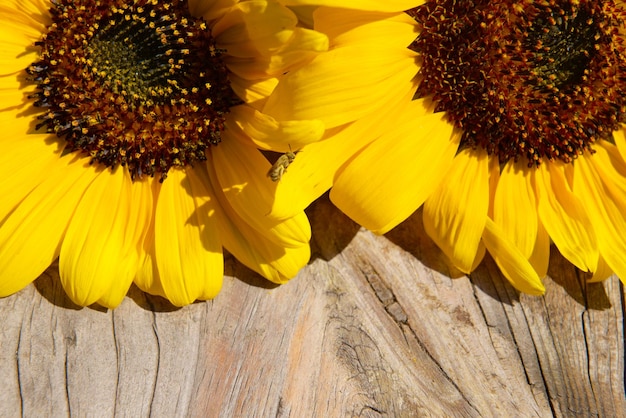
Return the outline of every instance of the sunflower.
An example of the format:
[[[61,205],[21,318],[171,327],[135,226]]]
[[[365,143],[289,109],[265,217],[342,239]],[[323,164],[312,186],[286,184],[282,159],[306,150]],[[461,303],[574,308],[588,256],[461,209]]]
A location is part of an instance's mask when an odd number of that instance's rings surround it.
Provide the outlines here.
[[[274,215],[289,216],[283,201],[289,199],[292,211],[304,206],[329,188],[332,201],[355,221],[378,233],[386,233],[422,206],[425,230],[459,270],[470,274],[488,251],[515,288],[534,295],[545,292],[541,280],[547,273],[551,242],[573,264],[589,274],[589,280],[604,280],[614,273],[626,279],[626,89],[625,7],[623,1],[487,1],[461,2],[446,0],[385,2],[384,6],[354,0],[334,3],[337,8],[320,7],[313,13],[314,28],[330,36],[330,49],[307,66],[282,79],[263,111],[278,118],[313,119],[323,121],[328,129],[323,141],[301,145],[302,151],[279,186]],[[325,1],[301,0],[296,3],[332,5]]]
[[[7,296],[27,286],[58,257],[61,282],[69,297],[80,306],[98,303],[110,308],[119,305],[133,281],[144,291],[166,297],[177,307],[217,295],[223,279],[223,248],[269,280],[281,283],[293,277],[308,260],[310,229],[304,212],[280,220],[269,215],[275,186],[265,175],[270,165],[257,147],[266,147],[267,138],[288,143],[292,138],[321,136],[324,127],[318,122],[277,121],[259,111],[281,75],[303,64],[328,47],[326,35],[302,28],[293,12],[274,1],[134,0],[91,1],[87,0],[5,0],[0,7],[0,118],[4,132],[0,157],[0,296]]]

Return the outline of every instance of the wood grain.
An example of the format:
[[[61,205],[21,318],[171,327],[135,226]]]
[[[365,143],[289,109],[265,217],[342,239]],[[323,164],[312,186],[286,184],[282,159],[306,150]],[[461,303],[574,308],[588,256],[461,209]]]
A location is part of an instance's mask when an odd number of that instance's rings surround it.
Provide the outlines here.
[[[559,417],[620,416],[626,412],[624,350],[624,290],[617,277],[595,285],[554,252],[544,298],[521,295],[505,281],[489,258],[468,278],[449,268],[440,252],[425,235],[419,213],[382,238],[361,229],[322,199],[309,211],[314,233],[312,262],[293,281],[277,288],[227,256],[224,289],[214,301],[200,302],[178,310],[159,297],[148,296],[133,287],[120,307],[113,311],[96,307],[80,308],[71,303],[60,288],[56,265],[20,293],[0,300],[0,416],[184,417],[189,416],[303,417],[524,416]]]

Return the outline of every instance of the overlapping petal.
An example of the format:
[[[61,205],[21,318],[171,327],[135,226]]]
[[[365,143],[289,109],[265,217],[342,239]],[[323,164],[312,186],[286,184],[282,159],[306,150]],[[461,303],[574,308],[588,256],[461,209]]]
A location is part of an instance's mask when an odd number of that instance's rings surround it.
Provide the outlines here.
[[[305,5],[320,6],[339,7],[349,9],[354,9],[379,12],[386,12],[390,13],[395,12],[401,12],[416,7],[425,2],[422,0],[391,0],[387,1],[369,0],[343,0],[340,2],[333,0],[280,0],[283,4],[291,6],[300,6]]]
[[[248,106],[237,106],[232,109],[226,122],[227,134],[230,138],[244,144],[250,141],[254,142],[259,148],[287,151],[290,147],[294,150],[298,150],[308,144],[318,141],[324,134],[324,124],[317,120],[308,120],[278,121],[272,117]]]
[[[523,162],[509,162],[505,166],[498,180],[493,206],[494,206],[493,220],[507,237],[512,240],[522,253],[527,257],[532,254],[536,240],[538,227],[538,221],[534,191],[529,173]]]
[[[0,190],[4,190],[0,204],[0,221],[13,211],[18,204],[40,183],[43,176],[55,167],[59,155],[52,150],[56,149],[56,144],[45,146],[41,138],[25,135],[21,132],[13,132],[12,128],[7,129],[9,136],[0,141],[1,146],[8,147],[16,151],[12,154],[0,154]],[[14,184],[20,184],[20,187],[15,187]]]
[[[6,296],[19,290],[31,282],[38,276],[58,257],[61,243],[76,207],[89,185],[93,180],[93,168],[86,163],[70,156],[58,159],[37,185],[0,224],[0,296]]]
[[[613,133],[613,140],[623,160],[626,161],[626,128],[623,128],[618,130]]]
[[[280,120],[318,119],[324,122],[327,129],[333,128],[369,115],[390,99],[402,100],[406,93],[406,83],[414,79],[417,69],[415,64],[416,54],[406,48],[415,36],[415,23],[404,14],[387,15],[383,18],[375,14],[364,16],[362,12],[347,12],[338,13],[333,9],[320,9],[315,12],[324,24],[318,29],[330,35],[331,51],[319,56],[309,64],[283,78],[264,108],[264,112]],[[397,44],[387,40],[394,39]]]
[[[593,271],[598,260],[598,251],[594,230],[580,199],[571,190],[566,178],[563,165],[556,162],[552,164],[545,164],[537,168],[535,172],[535,189],[537,194],[539,218],[555,244],[566,258],[575,265],[585,271]]]
[[[214,216],[218,219],[217,225],[220,231],[225,248],[244,264],[267,279],[277,283],[283,283],[296,275],[299,270],[308,260],[310,256],[310,249],[308,243],[310,235],[310,228],[306,217],[302,214],[297,215],[281,221],[273,221],[273,228],[268,230],[259,230],[242,218],[237,210],[231,204],[224,194],[214,193],[219,204],[215,208]],[[219,184],[214,180],[218,177],[209,172],[207,180],[214,191],[219,189]],[[288,245],[284,245],[283,232],[288,236],[297,237],[303,241],[294,240]]]
[[[462,150],[455,159],[454,164],[446,174],[438,189],[426,200],[424,207],[424,222],[425,230],[452,261],[459,270],[469,273],[472,269],[487,219],[489,204],[489,182],[488,155],[483,151]]]
[[[238,4],[240,0],[215,0],[211,1],[203,0],[189,0],[188,5],[190,11],[193,16],[201,16],[207,21],[212,21],[228,14],[230,10]]]
[[[626,193],[626,165],[619,154],[615,147],[609,144],[604,144],[597,147],[595,155],[584,158],[579,158],[576,162],[576,176],[574,180],[574,193],[583,201],[596,236],[598,249],[603,259],[613,271],[623,278],[626,277],[626,237],[623,232],[626,227]]]
[[[195,173],[191,172],[187,175],[183,170],[173,170],[167,181],[161,187],[156,205],[155,222],[155,258],[165,295],[174,305],[181,306],[191,303],[197,299],[210,299],[217,295],[221,287],[223,271],[222,243],[215,222],[215,218],[210,216],[213,203],[206,183],[197,179]]]
[[[349,167],[348,161],[353,159],[358,150],[365,149],[369,143],[386,133],[388,120],[394,120],[403,109],[405,104],[410,102],[412,96],[408,88],[403,101],[399,101],[394,98],[387,100],[382,103],[380,111],[370,117],[361,119],[352,124],[326,131],[326,138],[308,145],[302,152],[298,152],[295,161],[290,165],[289,170],[283,177],[277,186],[272,209],[272,215],[280,219],[287,218],[304,209],[333,185],[336,177],[344,168]],[[420,114],[426,114],[430,106],[424,101],[419,101],[414,109]],[[368,169],[366,174],[358,175],[359,181],[367,179],[376,174],[376,170]],[[409,81],[405,83],[406,88],[413,83]],[[295,151],[301,149],[290,144]],[[407,111],[406,116],[412,120],[411,116]],[[448,141],[449,137],[444,137],[444,141]],[[375,163],[376,168],[381,164]]]
[[[37,57],[38,53],[33,44],[38,40],[49,22],[49,15],[47,11],[47,2],[42,0],[21,2],[12,0],[7,0],[0,5],[0,47],[2,51],[0,55],[0,75],[11,74],[22,70],[31,64]]]
[[[532,172],[528,170],[527,163],[519,162],[508,162],[504,167],[497,180],[496,191],[492,199],[493,209],[493,220],[503,236],[513,244],[533,267],[538,277],[544,277],[547,273],[550,249],[550,241],[549,236],[538,217],[537,202]],[[494,254],[490,249],[490,253]]]
[[[396,129],[383,135],[357,155],[339,175],[331,192],[331,200],[343,211],[360,224],[377,233],[385,233],[405,219],[435,191],[452,165],[458,145],[459,135],[453,135],[453,127],[445,121],[445,114],[435,113],[416,118],[416,109],[422,105],[418,102],[411,102],[406,108],[407,117],[398,116]],[[395,165],[381,164],[381,160],[386,161],[394,161]],[[411,142],[403,140],[408,136],[412,136]]]
[[[491,219],[487,218],[483,235],[483,241],[487,249],[507,279],[519,290],[532,295],[540,295],[545,292],[545,288],[541,282],[540,278],[528,259],[513,242],[507,239],[502,231]]]
[[[212,25],[212,32],[219,48],[228,51],[227,66],[236,76],[249,80],[253,80],[282,74],[292,68],[310,61],[318,53],[328,49],[328,39],[322,33],[299,27],[297,16],[288,9],[273,1],[247,1],[238,3]]]
[[[226,141],[213,151],[213,159],[215,174],[218,183],[214,186],[223,192],[228,200],[229,204],[246,223],[259,232],[276,241],[275,243],[285,247],[298,247],[310,240],[310,229],[302,212],[286,221],[280,221],[269,215],[273,202],[273,184],[266,174],[271,165],[262,155],[252,148],[238,147],[236,141]]]
[[[113,307],[119,305],[126,294],[135,276],[139,261],[138,243],[142,242],[150,221],[152,202],[149,184],[131,182],[127,171],[119,168],[112,173],[108,170],[99,172],[85,192],[76,208],[61,246],[59,266],[61,281],[66,291],[74,301],[81,305],[89,305],[97,302],[104,306]]]

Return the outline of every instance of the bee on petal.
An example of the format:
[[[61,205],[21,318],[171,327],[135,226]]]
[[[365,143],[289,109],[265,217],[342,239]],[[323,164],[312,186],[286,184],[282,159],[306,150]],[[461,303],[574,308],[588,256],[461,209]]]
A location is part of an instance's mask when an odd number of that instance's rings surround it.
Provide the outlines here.
[[[280,180],[289,165],[295,160],[296,154],[290,150],[279,157],[269,170],[267,174],[270,179],[275,182]]]

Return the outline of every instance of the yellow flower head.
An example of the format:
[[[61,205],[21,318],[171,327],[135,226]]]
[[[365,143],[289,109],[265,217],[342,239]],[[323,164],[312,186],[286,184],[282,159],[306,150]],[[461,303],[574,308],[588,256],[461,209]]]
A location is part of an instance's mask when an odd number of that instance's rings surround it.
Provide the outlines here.
[[[144,291],[164,296],[177,306],[216,296],[222,284],[224,247],[250,268],[278,283],[288,280],[309,260],[309,225],[303,213],[280,219],[270,215],[275,184],[265,177],[270,165],[257,148],[267,147],[268,138],[286,143],[304,137],[319,138],[323,130],[320,122],[278,121],[259,111],[283,74],[302,65],[327,48],[327,36],[301,28],[295,13],[274,1],[142,0],[128,1],[54,0],[5,0],[0,7],[0,120],[4,131],[0,143],[0,297],[18,291],[39,276],[58,256],[62,285],[75,303],[82,305],[98,303],[111,308],[119,304],[133,281]]]
[[[313,14],[314,28],[329,35],[331,49],[306,67],[283,78],[263,110],[277,118],[316,119],[324,122],[328,130],[323,141],[307,145],[279,187],[274,213],[286,218],[284,200],[289,192],[293,210],[303,206],[332,186],[331,198],[336,205],[358,222],[378,233],[388,232],[422,205],[425,229],[459,269],[469,274],[489,251],[511,283],[522,291],[537,295],[544,291],[540,278],[546,276],[551,242],[579,269],[593,273],[593,280],[606,279],[613,271],[626,280],[626,135],[626,57],[624,18],[626,14],[623,1],[473,1],[434,0],[385,3],[384,9],[369,1],[347,1],[333,4],[344,9],[320,7]],[[323,1],[304,1],[325,6]]]

